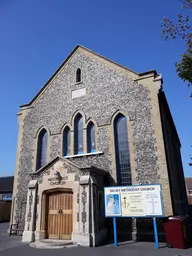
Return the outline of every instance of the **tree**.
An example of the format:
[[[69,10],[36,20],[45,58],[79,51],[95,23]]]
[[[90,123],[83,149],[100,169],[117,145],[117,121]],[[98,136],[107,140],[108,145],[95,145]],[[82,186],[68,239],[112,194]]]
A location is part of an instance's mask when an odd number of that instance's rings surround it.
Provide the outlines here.
[[[178,63],[176,63],[176,70],[178,75],[182,80],[187,81],[189,82],[188,86],[192,85],[192,47],[189,47],[186,53],[183,54],[182,57],[181,61]],[[191,96],[192,98],[192,93]]]
[[[176,23],[173,22],[169,19],[165,17],[161,23],[162,31],[163,35],[162,36],[165,40],[174,39],[178,37],[185,41],[187,48],[186,52],[183,54],[179,63],[176,63],[176,71],[178,75],[183,81],[187,81],[189,86],[191,86],[192,84],[192,25],[189,16],[183,16],[183,14],[179,14]],[[182,6],[180,6],[184,9],[188,9],[192,12],[192,0],[179,0],[182,2]],[[192,93],[191,96],[192,98]]]

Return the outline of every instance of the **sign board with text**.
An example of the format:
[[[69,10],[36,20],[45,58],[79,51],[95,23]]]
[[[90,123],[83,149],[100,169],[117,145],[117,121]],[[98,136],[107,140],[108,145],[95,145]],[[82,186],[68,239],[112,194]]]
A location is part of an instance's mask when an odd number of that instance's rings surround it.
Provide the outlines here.
[[[105,216],[108,217],[164,217],[163,205],[161,185],[135,185],[137,186],[132,186],[110,187],[105,187],[104,196],[105,194]]]

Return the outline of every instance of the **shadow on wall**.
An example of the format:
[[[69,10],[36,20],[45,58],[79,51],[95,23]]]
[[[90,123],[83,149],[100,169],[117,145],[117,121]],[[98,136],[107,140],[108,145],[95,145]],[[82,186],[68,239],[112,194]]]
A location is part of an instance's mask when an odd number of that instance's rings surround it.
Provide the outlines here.
[[[139,218],[135,221],[137,221],[137,230],[136,241],[140,241],[153,242],[155,241],[154,237],[153,220],[150,218]],[[132,240],[132,218],[117,218],[117,238],[118,242],[123,242]],[[114,240],[113,233],[113,219],[111,218],[107,218],[106,221],[108,233],[107,242],[109,243],[113,243],[113,238]],[[166,242],[166,239],[162,220],[161,219],[157,219],[158,234],[159,242]]]
[[[138,218],[137,221],[137,240],[140,241],[153,242],[155,241],[154,234],[153,219],[151,218]],[[157,222],[158,236],[159,242],[166,242],[165,232],[164,229],[162,219],[158,218],[160,219],[156,218]]]

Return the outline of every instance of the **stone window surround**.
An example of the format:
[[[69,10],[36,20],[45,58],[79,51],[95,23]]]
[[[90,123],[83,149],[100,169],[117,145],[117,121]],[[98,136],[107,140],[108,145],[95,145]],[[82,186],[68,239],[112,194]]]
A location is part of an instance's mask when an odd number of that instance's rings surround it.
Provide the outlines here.
[[[98,149],[97,140],[98,134],[98,127],[96,122],[92,119],[91,118],[86,121],[88,122],[85,122],[85,115],[82,111],[78,111],[76,112],[75,112],[72,118],[72,125],[68,124],[70,123],[65,123],[61,130],[61,141],[62,139],[61,145],[61,149],[60,149],[62,153],[60,154],[63,154],[63,145],[64,141],[63,134],[66,127],[68,127],[70,130],[70,155],[64,156],[66,158],[70,158],[86,156],[97,155],[103,154],[103,152],[99,150]],[[74,141],[75,137],[74,130],[74,125],[75,119],[78,114],[82,114],[81,115],[83,119],[83,144],[84,152],[80,154],[74,154]],[[39,135],[44,128],[47,132],[48,136],[48,141],[47,148],[48,146],[47,155],[47,163],[51,160],[49,156],[50,154],[51,135],[50,131],[47,127],[43,126],[37,131],[37,132],[35,136],[35,140],[34,163],[34,167],[36,167],[37,162],[38,142]],[[95,134],[96,150],[97,151],[88,153],[87,136],[87,128],[90,122],[92,122],[94,124],[95,128]]]
[[[62,136],[62,145],[63,143],[62,151],[62,155],[65,156],[70,155],[70,153],[68,153],[68,148],[70,152],[70,150],[71,144],[70,146],[71,140],[71,131],[69,126],[68,125],[63,129]],[[66,141],[68,142],[64,144],[64,141]],[[69,139],[69,141],[67,140]],[[69,135],[69,138],[68,137]]]
[[[47,162],[47,158],[48,142],[48,134],[47,129],[43,128],[42,128],[38,135],[37,147],[36,164],[37,164],[36,169],[40,169],[44,164],[45,163]],[[45,160],[44,158],[45,156]]]
[[[81,114],[77,114],[74,120],[74,150],[73,149],[74,154],[80,154],[85,153],[84,142],[84,134],[83,127],[84,129],[83,116]],[[65,146],[65,141],[64,144]],[[70,153],[71,155],[71,152]]]
[[[98,154],[104,153],[98,149],[97,138],[98,140],[98,127],[96,121],[91,118],[87,120],[87,123],[85,120],[85,114],[81,111],[76,111],[72,118],[72,125],[71,125],[68,123],[66,123],[63,127],[61,131],[62,139],[61,148],[61,152],[63,152],[63,144],[64,142],[63,137],[63,133],[66,127],[68,127],[70,130],[70,155],[64,156],[64,157],[68,158],[82,156],[88,155],[86,156]],[[79,114],[82,116],[83,120],[83,148],[84,152],[79,154],[74,154],[75,152],[75,144],[74,146],[75,140],[75,132],[74,134],[75,128],[75,119],[78,114]],[[97,151],[88,153],[87,133],[87,128],[91,121],[95,127],[95,136],[96,150]]]
[[[99,148],[98,141],[98,133],[100,128],[97,124],[94,119],[90,118],[89,117],[86,121],[86,116],[84,112],[80,110],[78,110],[72,115],[71,122],[65,123],[61,129],[58,135],[61,136],[61,141],[59,151],[63,153],[63,132],[67,125],[69,127],[71,132],[70,147],[70,155],[64,156],[64,158],[68,159],[93,156],[97,156],[104,154],[104,152]],[[126,118],[128,122],[129,145],[130,147],[131,163],[132,183],[136,185],[136,173],[135,171],[136,165],[134,157],[135,156],[134,151],[135,151],[133,143],[132,125],[132,121],[133,121],[128,115],[128,114],[122,111],[119,110],[115,112],[111,118],[111,122],[108,126],[107,124],[109,130],[110,136],[110,153],[112,157],[112,171],[111,173],[115,180],[116,180],[116,167],[115,152],[114,129],[114,121],[115,117],[120,113],[123,114]],[[84,147],[84,153],[76,155],[74,153],[74,124],[75,118],[80,112],[81,116],[82,114],[84,126],[83,124],[83,129],[84,135],[83,133]],[[90,121],[91,122],[95,125],[95,133],[96,139],[95,137],[96,145],[96,152],[94,152],[88,153],[87,142],[87,127]],[[43,126],[37,131],[35,138],[34,137],[35,141],[34,160],[33,167],[34,169],[36,165],[37,145],[38,136],[40,132],[44,127],[47,130],[48,134],[48,153],[47,164],[50,160],[51,162],[50,153],[51,137],[57,135],[55,134],[51,134],[50,130],[47,127]]]
[[[123,186],[132,185],[132,181],[131,168],[130,159],[129,140],[129,131],[128,127],[127,118],[122,113],[118,113],[114,119],[113,125],[114,127],[114,132],[115,152],[116,160],[117,178],[117,182]],[[121,155],[123,151],[120,150],[124,150],[125,150],[125,146],[123,146],[123,149],[122,148],[121,143],[122,139],[121,136],[125,136],[123,138],[124,143],[125,141],[127,145],[126,151],[127,153],[127,157],[124,155],[123,159],[120,155]],[[121,133],[118,127],[119,127],[120,123],[123,120],[125,120],[126,128],[124,131],[124,134],[126,131],[126,135]],[[124,167],[122,167],[126,165],[128,166]],[[125,171],[125,167],[126,169],[126,174]]]
[[[78,85],[83,84],[83,81],[79,81],[81,82],[76,82],[75,85]]]
[[[50,145],[51,141],[50,143],[51,134],[49,129],[45,126],[41,126],[38,130],[36,134],[35,135],[34,142],[35,146],[34,155],[33,159],[34,159],[33,165],[35,170],[37,171],[38,170],[37,168],[37,164],[38,158],[37,160],[38,152],[38,144],[39,136],[42,130],[45,129],[47,133],[48,137],[47,144],[47,151],[46,155],[47,163],[50,161],[49,156],[49,151]]]
[[[76,71],[76,83],[78,83],[82,82],[82,73],[80,68],[79,67]]]

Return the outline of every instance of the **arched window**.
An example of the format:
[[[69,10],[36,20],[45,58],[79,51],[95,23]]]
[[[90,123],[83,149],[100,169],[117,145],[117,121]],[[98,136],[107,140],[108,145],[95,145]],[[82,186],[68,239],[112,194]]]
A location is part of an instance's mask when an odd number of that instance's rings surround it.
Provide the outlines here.
[[[75,119],[75,127],[74,131],[75,129],[74,140],[75,144],[74,146],[75,150],[75,154],[82,154],[83,152],[83,116],[82,118],[81,114],[78,114]]]
[[[46,129],[42,129],[40,133],[39,132],[38,140],[37,157],[37,169],[41,168],[42,166],[46,165],[47,161],[47,149],[48,139],[48,135]]]
[[[81,82],[81,69],[79,67],[76,72],[76,80],[77,84],[79,82]]]
[[[115,119],[114,121],[115,149],[116,156],[117,176],[117,181],[119,185],[130,185],[132,184],[131,171],[130,160],[129,145],[128,138],[127,125],[127,121],[124,115],[120,114],[118,114]]]
[[[63,155],[65,156],[70,155],[70,130],[68,126],[64,129],[63,136]]]
[[[93,123],[91,121],[88,125],[87,130],[87,145],[88,153],[92,152],[96,152],[96,148],[95,133],[95,127]]]

